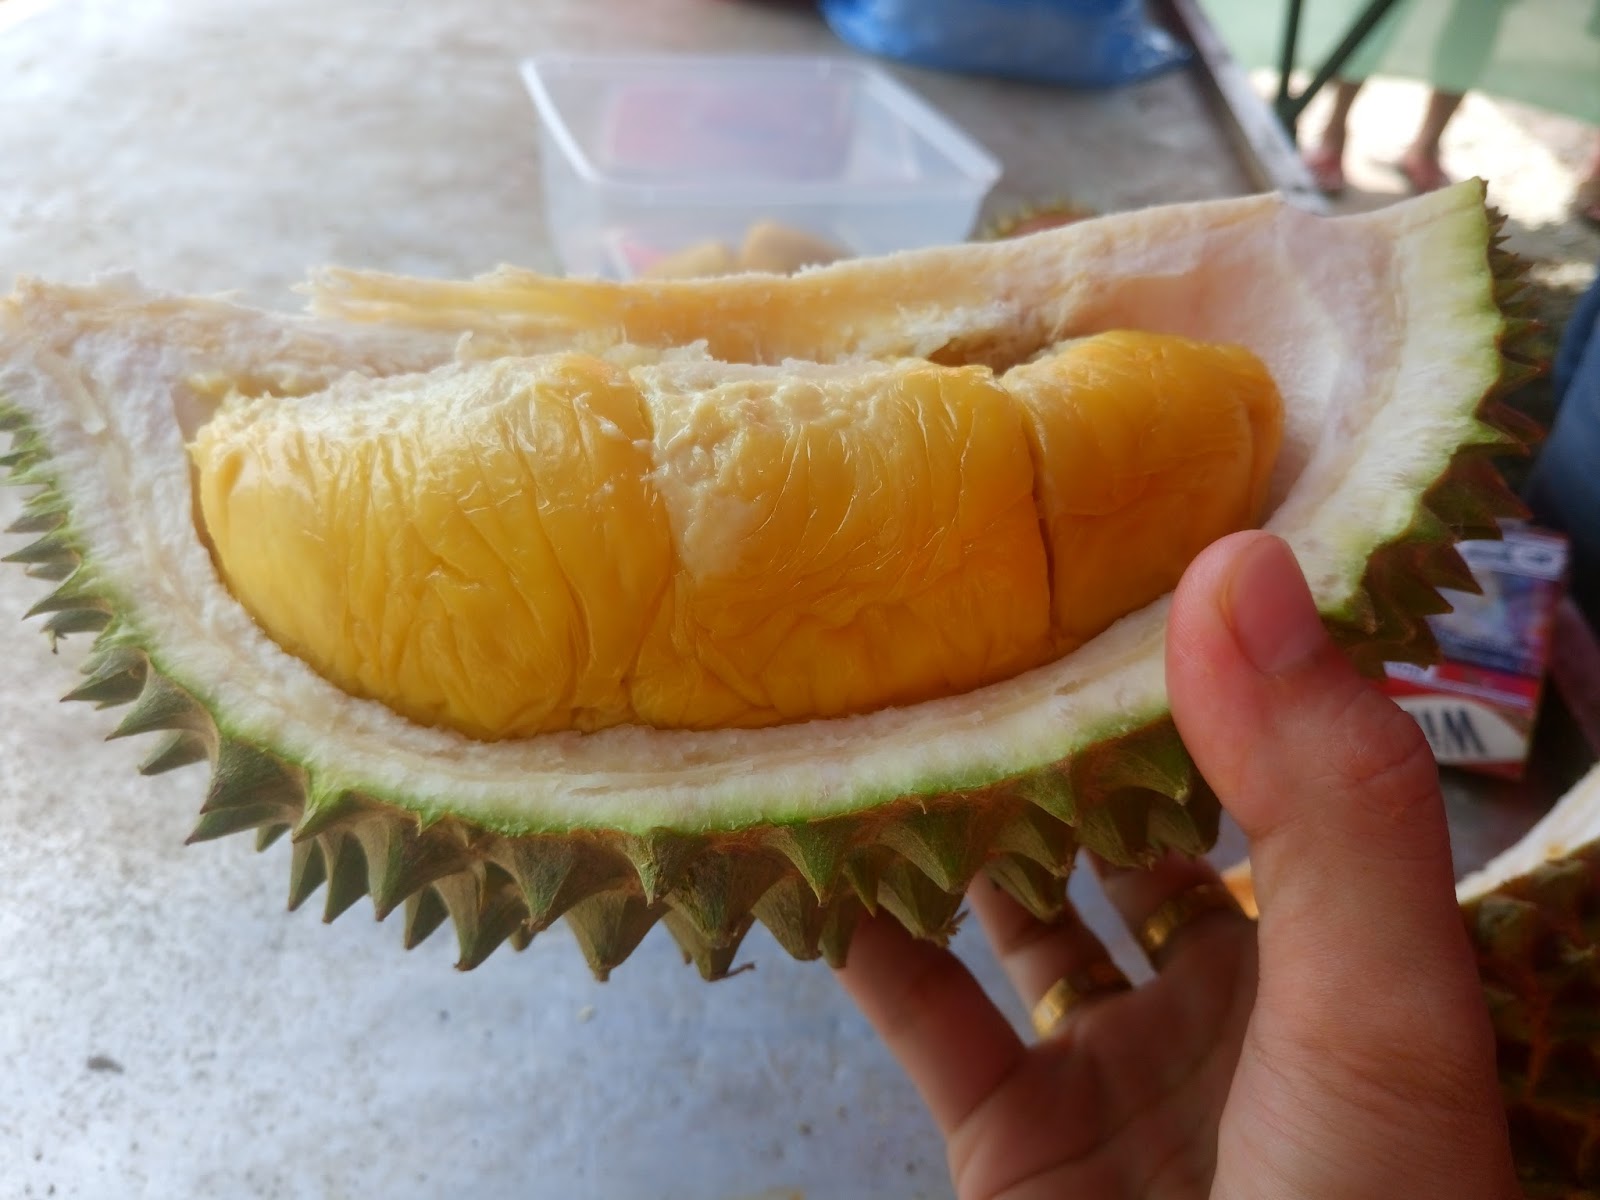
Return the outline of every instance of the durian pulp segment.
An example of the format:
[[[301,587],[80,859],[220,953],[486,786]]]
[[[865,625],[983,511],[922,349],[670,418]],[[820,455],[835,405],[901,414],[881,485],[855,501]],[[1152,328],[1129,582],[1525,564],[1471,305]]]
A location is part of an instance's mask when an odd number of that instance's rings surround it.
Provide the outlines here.
[[[833,717],[962,693],[1063,655],[1171,588],[1203,544],[1258,520],[1282,430],[1282,401],[1261,363],[1245,350],[1135,332],[1081,339],[1005,374],[904,359],[885,364],[737,366],[687,355],[639,363],[575,354],[488,360],[375,382],[354,377],[309,397],[237,399],[200,430],[192,446],[204,527],[231,590],[279,643],[351,694],[376,699],[412,719],[488,740],[636,722],[660,728],[721,728]]]
[[[85,565],[56,603],[117,612],[113,649],[130,645],[217,723],[231,745],[258,747],[292,771],[322,810],[352,794],[399,814],[442,814],[508,836],[605,829],[610,837],[798,827],[920,810],[933,797],[947,809],[989,814],[1002,794],[1096,837],[1121,856],[1175,843],[1174,823],[1199,802],[1198,785],[1169,722],[1163,684],[1164,600],[1130,614],[1068,656],[964,694],[847,717],[753,729],[657,730],[635,725],[483,743],[404,719],[382,704],[352,699],[270,640],[223,584],[197,529],[186,443],[211,396],[193,380],[247,377],[270,362],[326,389],[348,372],[371,378],[417,373],[450,363],[659,334],[673,312],[686,342],[736,335],[758,363],[790,356],[839,361],[872,348],[889,358],[1026,343],[1027,353],[1065,338],[1128,327],[1242,345],[1261,358],[1285,399],[1284,439],[1269,489],[1267,527],[1290,540],[1326,619],[1354,646],[1393,655],[1421,636],[1420,607],[1452,576],[1449,539],[1494,519],[1497,495],[1470,456],[1517,442],[1488,403],[1524,367],[1499,353],[1514,328],[1498,307],[1507,282],[1480,183],[1471,182],[1362,216],[1320,220],[1263,196],[1122,214],[1010,241],[842,263],[798,275],[604,288],[513,273],[462,284],[346,273],[323,281],[311,320],[149,292],[126,281],[82,288],[26,282],[0,311],[0,392],[28,431],[27,477],[53,487],[45,508],[70,514],[69,538]],[[153,692],[143,722],[165,711]]]
[[[1211,541],[1261,520],[1283,433],[1283,399],[1264,364],[1245,348],[1178,337],[1120,330],[1075,341],[1062,351],[1010,368],[999,382],[1021,404],[1033,456],[1035,503],[1050,565],[1051,634],[1055,652],[1070,651],[1175,587],[1188,563]]]

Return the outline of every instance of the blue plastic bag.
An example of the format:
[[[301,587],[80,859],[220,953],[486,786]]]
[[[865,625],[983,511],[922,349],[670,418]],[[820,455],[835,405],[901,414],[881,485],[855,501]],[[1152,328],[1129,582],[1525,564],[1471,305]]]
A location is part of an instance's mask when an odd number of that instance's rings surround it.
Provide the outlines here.
[[[1189,61],[1188,49],[1146,19],[1143,0],[821,0],[824,17],[840,39],[868,53],[931,68],[1082,87],[1112,87],[1138,81]]]

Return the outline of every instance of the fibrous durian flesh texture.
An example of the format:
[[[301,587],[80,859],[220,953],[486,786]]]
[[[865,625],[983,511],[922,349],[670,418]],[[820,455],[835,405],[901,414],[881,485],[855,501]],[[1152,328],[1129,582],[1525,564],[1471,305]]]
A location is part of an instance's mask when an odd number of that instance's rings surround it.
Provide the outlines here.
[[[708,978],[724,975],[756,920],[793,956],[841,959],[859,914],[884,908],[922,937],[947,937],[972,876],[983,870],[1039,915],[1055,913],[1079,846],[1126,864],[1211,845],[1218,812],[1171,725],[1161,673],[1166,593],[1204,542],[1241,525],[1265,525],[1294,546],[1328,624],[1362,666],[1428,655],[1438,588],[1471,586],[1453,541],[1489,535],[1511,504],[1488,461],[1527,436],[1494,399],[1530,374],[1514,274],[1476,181],[1355,218],[1317,219],[1264,196],[1145,210],[1019,238],[833,264],[796,275],[621,283],[555,279],[509,269],[458,283],[331,269],[312,278],[310,313],[291,317],[114,281],[79,287],[24,281],[0,314],[0,378],[14,477],[35,489],[19,529],[37,539],[9,556],[60,585],[35,606],[51,636],[95,634],[77,699],[127,707],[115,734],[161,733],[144,771],[210,763],[195,840],[254,829],[263,848],[288,834],[291,906],[323,887],[329,919],[368,894],[380,916],[402,907],[407,945],[453,920],[463,967],[564,917],[602,978],[660,921]]]

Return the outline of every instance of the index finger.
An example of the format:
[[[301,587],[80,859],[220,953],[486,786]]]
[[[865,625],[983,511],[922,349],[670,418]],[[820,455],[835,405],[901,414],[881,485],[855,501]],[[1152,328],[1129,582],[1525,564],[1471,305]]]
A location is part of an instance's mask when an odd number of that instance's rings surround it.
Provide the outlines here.
[[[836,972],[844,988],[877,1031],[921,1095],[943,1135],[947,1137],[1025,1061],[1027,1048],[960,959],[946,949],[916,938],[888,916],[861,921],[853,936],[845,966]]]

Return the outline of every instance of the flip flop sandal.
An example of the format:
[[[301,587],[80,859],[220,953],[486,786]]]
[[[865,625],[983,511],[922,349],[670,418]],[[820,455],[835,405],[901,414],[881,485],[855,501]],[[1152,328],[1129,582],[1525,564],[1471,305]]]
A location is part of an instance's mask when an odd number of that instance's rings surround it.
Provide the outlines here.
[[[1338,197],[1345,192],[1347,183],[1342,167],[1341,158],[1328,155],[1317,149],[1302,154],[1302,160],[1318,190],[1328,197]]]
[[[1441,170],[1436,181],[1430,186],[1424,186],[1412,166],[1404,157],[1391,163],[1391,167],[1403,177],[1412,193],[1418,195],[1441,189],[1450,185],[1451,178]]]

